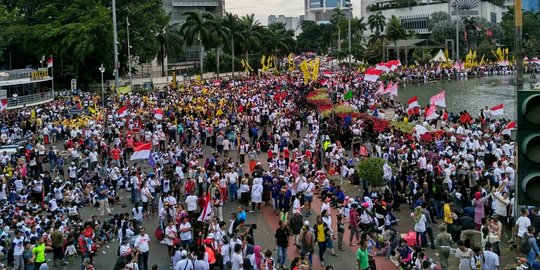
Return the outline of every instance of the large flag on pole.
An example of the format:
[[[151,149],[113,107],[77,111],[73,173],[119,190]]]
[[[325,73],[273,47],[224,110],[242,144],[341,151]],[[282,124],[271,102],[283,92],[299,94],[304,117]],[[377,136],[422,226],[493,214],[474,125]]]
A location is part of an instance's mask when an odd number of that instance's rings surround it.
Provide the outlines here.
[[[377,81],[380,76],[383,72],[382,70],[370,69],[365,71],[364,80],[366,81],[373,82]]]
[[[504,104],[500,103],[502,104],[499,104],[495,106],[490,109],[491,111],[491,115],[495,116],[498,115],[503,115],[504,113]]]
[[[409,99],[407,103],[408,103],[408,108],[409,110],[415,108],[415,107],[419,107],[419,105],[417,96],[415,96],[410,99]]]
[[[505,128],[501,131],[501,134],[507,135],[511,135],[511,131],[516,128],[516,123],[517,122],[513,121],[509,123],[508,123]]]
[[[164,111],[162,109],[158,108],[156,108],[154,112],[154,118],[160,120],[162,120],[164,117]]]
[[[445,92],[444,90],[435,95],[430,98],[430,104],[435,104],[436,106],[445,107],[446,107],[445,98]]]
[[[210,195],[210,192],[207,192],[206,198],[206,202],[202,212],[201,213],[197,220],[202,222],[211,219],[212,215],[212,207]]]
[[[8,104],[8,100],[6,99],[0,99],[0,111],[3,111],[7,109]]]
[[[429,120],[435,119],[439,116],[436,113],[436,107],[434,103],[431,103],[430,107],[427,109],[426,114],[426,118],[424,119]]]
[[[387,88],[384,92],[390,94],[390,96],[398,96],[398,83],[391,83]]]
[[[149,159],[152,146],[151,147],[151,143],[144,143],[146,144],[142,144],[134,148],[134,152],[130,158],[130,160],[147,159]]]
[[[378,90],[375,93],[375,95],[381,95],[385,93],[385,88],[383,83],[381,82],[380,82]]]

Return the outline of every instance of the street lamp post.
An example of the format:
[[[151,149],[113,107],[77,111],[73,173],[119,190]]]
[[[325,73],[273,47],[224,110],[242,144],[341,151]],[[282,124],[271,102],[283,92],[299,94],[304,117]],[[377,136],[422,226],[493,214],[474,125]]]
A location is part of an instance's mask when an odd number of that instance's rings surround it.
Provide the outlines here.
[[[113,37],[114,57],[114,66],[115,86],[115,91],[117,90],[119,81],[119,74],[118,67],[119,69],[118,56],[118,43],[117,30],[116,9],[116,0],[112,0],[112,4],[113,28]]]
[[[459,61],[459,9],[460,9],[457,3],[453,2],[455,3],[453,4],[456,10],[456,51],[455,49],[456,54],[455,59],[456,62]]]
[[[351,46],[351,26],[352,8],[352,3],[349,3],[348,7],[348,53],[349,69],[350,69],[352,65],[351,60],[351,51],[352,53]]]
[[[129,31],[129,26],[130,26],[128,18],[126,17],[127,38],[127,46],[128,60],[127,58],[128,65],[128,69],[129,83],[131,88],[132,86],[132,75],[131,70],[132,68],[131,63],[131,59],[130,48],[131,50]]]
[[[101,94],[102,104],[103,108],[105,106],[104,89],[104,75],[105,69],[102,63],[100,67],[99,66],[99,70],[101,73]]]

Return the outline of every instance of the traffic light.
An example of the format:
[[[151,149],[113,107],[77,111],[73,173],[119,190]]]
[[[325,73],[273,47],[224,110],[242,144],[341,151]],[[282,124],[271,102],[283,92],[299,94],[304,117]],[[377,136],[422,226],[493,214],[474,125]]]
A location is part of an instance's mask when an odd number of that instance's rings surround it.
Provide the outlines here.
[[[536,206],[540,205],[540,91],[528,90],[520,90],[517,94],[517,100],[518,104],[517,113],[517,139],[518,143],[517,170],[517,181],[516,186],[518,205]]]

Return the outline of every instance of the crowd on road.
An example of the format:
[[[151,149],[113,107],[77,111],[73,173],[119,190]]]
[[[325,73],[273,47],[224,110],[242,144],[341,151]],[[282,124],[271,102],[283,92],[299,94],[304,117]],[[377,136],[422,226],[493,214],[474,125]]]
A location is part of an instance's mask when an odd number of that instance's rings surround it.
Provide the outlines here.
[[[174,270],[241,269],[267,270],[274,269],[334,269],[324,263],[327,255],[339,256],[339,251],[354,248],[358,270],[374,269],[382,256],[404,269],[448,269],[449,257],[457,257],[459,269],[499,269],[501,240],[510,239],[516,246],[516,257],[537,270],[535,260],[540,254],[535,236],[540,219],[535,209],[512,209],[515,182],[514,143],[502,131],[510,121],[493,117],[488,108],[475,117],[466,112],[444,114],[430,121],[424,120],[423,109],[410,116],[405,106],[376,95],[377,86],[345,71],[336,71],[327,89],[335,102],[349,103],[365,113],[381,108],[394,110],[394,121],[415,122],[431,130],[443,130],[436,139],[389,129],[377,131],[363,119],[344,120],[338,117],[324,116],[305,102],[305,97],[318,83],[305,84],[301,76],[292,74],[262,76],[220,81],[195,81],[149,94],[127,94],[105,100],[106,106],[97,106],[103,102],[88,92],[34,107],[4,111],[0,116],[0,144],[20,143],[24,148],[13,153],[0,153],[1,186],[0,253],[2,261],[14,269],[41,270],[69,265],[92,270],[94,256],[104,244],[118,242],[118,259],[113,268],[148,270],[149,241],[158,241],[167,246]],[[257,226],[249,222],[250,216],[258,214],[262,208],[272,209],[276,216],[275,246],[260,247],[252,234]],[[369,157],[382,157],[386,188],[379,188],[357,178],[355,163]],[[414,226],[410,232],[396,227],[395,211],[410,211]],[[330,170],[361,186],[360,192],[346,195]],[[121,190],[129,191],[131,205],[120,205],[130,210],[121,214],[111,214],[110,204],[118,204]],[[80,217],[80,207],[98,207],[100,215],[87,220]],[[338,126],[347,131],[360,143],[354,145],[333,132]],[[152,214],[159,218],[159,226],[146,229],[143,225]],[[142,160],[129,161],[144,151],[149,144],[152,152]],[[425,249],[438,249],[438,258],[428,258]],[[224,204],[234,204],[237,212],[223,213]],[[343,93],[351,90],[355,96],[345,101]],[[311,204],[316,200],[323,202],[320,211]],[[287,257],[290,249],[297,250],[294,258]],[[51,266],[46,262],[50,251],[53,257]],[[436,223],[441,233],[434,235]],[[316,215],[314,223],[307,219]]]

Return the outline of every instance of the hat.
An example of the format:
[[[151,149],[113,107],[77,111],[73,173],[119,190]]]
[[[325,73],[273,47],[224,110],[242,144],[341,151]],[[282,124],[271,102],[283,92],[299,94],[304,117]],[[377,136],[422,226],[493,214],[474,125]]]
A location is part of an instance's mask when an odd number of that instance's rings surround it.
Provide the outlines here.
[[[309,226],[309,221],[307,220],[304,221],[304,226]]]
[[[213,240],[208,238],[206,239],[204,239],[203,243],[205,244],[209,244],[207,245],[212,244]]]
[[[188,254],[186,250],[182,250],[181,252],[181,256],[183,257],[187,257],[187,253]]]
[[[207,237],[207,239],[214,239],[214,234],[213,233],[209,233]]]

